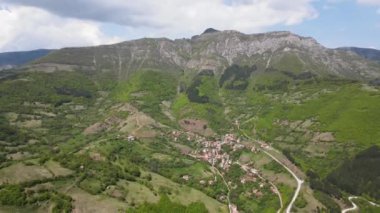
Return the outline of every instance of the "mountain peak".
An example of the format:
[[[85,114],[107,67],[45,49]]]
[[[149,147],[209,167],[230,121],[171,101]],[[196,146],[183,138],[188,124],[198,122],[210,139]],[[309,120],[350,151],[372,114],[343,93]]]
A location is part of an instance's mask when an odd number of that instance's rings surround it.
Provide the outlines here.
[[[213,28],[207,28],[202,34],[202,35],[205,34],[211,33],[220,32],[220,31]]]

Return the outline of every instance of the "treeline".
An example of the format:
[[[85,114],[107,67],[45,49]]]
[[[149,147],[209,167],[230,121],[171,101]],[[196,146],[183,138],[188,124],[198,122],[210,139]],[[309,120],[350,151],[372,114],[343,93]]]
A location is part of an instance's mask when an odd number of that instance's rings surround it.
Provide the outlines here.
[[[334,198],[341,199],[342,195],[342,194],[339,188],[334,185],[326,180],[322,178],[315,172],[311,170],[309,170],[305,173],[308,177],[310,184],[310,186],[314,191],[315,198],[321,202],[326,208],[328,210],[327,212],[335,213],[339,213],[340,212],[340,208],[336,202],[331,198]],[[292,163],[299,167],[300,167],[300,165],[295,159],[291,150],[285,148],[282,152]],[[325,212],[325,210],[319,208],[318,212]]]
[[[355,157],[353,159],[346,162],[332,172],[325,178],[320,178],[318,174],[310,170],[306,172],[309,179],[310,186],[315,192],[316,198],[331,212],[340,212],[340,208],[331,197],[338,199],[342,199],[342,190],[354,195],[367,195],[378,200],[380,199],[380,166],[380,148],[377,146],[373,146],[361,152]]]
[[[202,84],[203,80],[206,78],[210,78],[214,77],[214,74],[212,70],[203,70],[195,76],[192,82],[192,83],[186,91],[188,98],[191,102],[200,103],[209,103],[210,101],[210,97],[203,95],[200,94],[199,88]]]
[[[92,97],[92,93],[90,91],[77,89],[64,86],[60,87],[56,87],[55,89],[57,93],[57,94],[61,95],[65,95],[77,97],[81,97],[90,98]]]
[[[187,90],[186,92],[189,100],[192,102],[199,103],[208,103],[209,101],[209,97],[204,95],[200,95],[199,89],[198,88],[202,83],[202,78],[198,77],[194,79],[193,82]]]
[[[328,175],[327,180],[331,183],[348,192],[355,195],[360,195],[365,194],[370,196],[378,200],[380,199],[380,150],[379,146],[375,145],[363,151],[356,155],[353,159],[348,161],[344,163],[338,168]]]
[[[24,192],[22,187],[18,185],[4,185],[0,190],[0,204],[3,205],[23,206],[26,202],[26,196]]]
[[[10,125],[8,121],[4,116],[0,115],[0,141],[3,141],[8,142],[13,144],[11,145],[15,145],[24,144],[27,140],[27,135],[23,132],[19,130],[19,129],[15,127]]]
[[[113,163],[112,159],[109,158],[114,156],[110,155],[107,161],[99,161],[95,162],[87,155],[60,155],[60,160],[59,158],[55,159],[58,161],[65,167],[81,173],[81,178],[78,182],[78,186],[88,192],[92,194],[98,194],[105,190],[107,186],[111,185],[115,185],[119,179],[123,179],[131,181],[136,181],[140,177],[141,173],[137,165],[131,163],[126,167],[122,168],[122,167]],[[96,187],[92,184],[86,184],[89,183],[97,183]]]
[[[276,80],[270,84],[262,85],[264,84],[259,84],[254,87],[254,90],[259,91],[263,91],[267,90],[274,91],[287,91],[290,83],[288,80]]]
[[[157,203],[145,203],[141,205],[135,209],[129,209],[128,208],[127,213],[180,213],[178,212],[185,213],[207,213],[208,211],[205,205],[201,202],[194,202],[186,206],[179,203],[173,202],[170,200],[168,196],[164,195],[162,195],[160,201]]]
[[[226,89],[237,90],[245,90],[248,86],[249,82],[248,80],[252,73],[258,69],[255,65],[250,67],[251,66],[241,66],[234,64],[233,64],[225,70],[221,77],[219,82],[219,86],[221,87],[225,86]]]
[[[17,112],[20,114],[33,114],[34,107],[24,104],[27,103],[31,103],[32,104],[38,102],[46,105],[47,108],[54,109],[49,106],[59,107],[65,103],[73,102],[87,105],[93,103],[96,90],[95,84],[90,79],[79,72],[55,72],[54,74],[48,73],[23,73],[18,75],[14,81],[6,80],[2,81],[0,85],[0,112]]]
[[[47,201],[49,200],[55,203],[54,208],[53,206],[52,212],[71,212],[72,208],[72,198],[56,191],[50,190],[39,190],[34,192],[30,192],[26,193],[24,189],[26,187],[25,184],[19,185],[7,185],[9,184],[0,186],[0,205],[17,206],[34,205],[39,203],[43,201]],[[33,184],[30,183],[26,185]]]
[[[288,71],[282,71],[282,73],[283,73],[289,77],[290,77],[294,80],[306,80],[311,79],[315,77],[316,77],[316,75],[310,72],[303,72],[298,74]]]

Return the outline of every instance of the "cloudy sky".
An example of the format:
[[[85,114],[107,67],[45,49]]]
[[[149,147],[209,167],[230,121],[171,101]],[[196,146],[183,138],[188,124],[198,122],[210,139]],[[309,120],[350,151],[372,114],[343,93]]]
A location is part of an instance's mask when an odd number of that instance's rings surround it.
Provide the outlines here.
[[[222,30],[233,29],[246,33],[254,33],[281,30],[289,30],[300,35],[311,36],[327,47],[350,46],[372,47],[380,49],[380,0],[227,0],[0,0],[0,52],[26,50],[41,48],[59,48],[69,46],[83,46],[114,43],[144,37],[188,38],[203,31],[207,28],[211,27]]]

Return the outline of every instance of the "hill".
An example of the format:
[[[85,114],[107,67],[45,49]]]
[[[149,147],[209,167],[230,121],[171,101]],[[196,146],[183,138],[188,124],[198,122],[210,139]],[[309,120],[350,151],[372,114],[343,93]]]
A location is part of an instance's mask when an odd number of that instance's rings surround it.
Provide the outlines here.
[[[377,146],[373,146],[359,153],[352,159],[346,162],[338,168],[333,173],[329,175],[328,180],[337,185],[341,187],[348,192],[359,195],[368,195],[373,197],[376,199],[380,199],[380,195],[379,190],[380,189],[379,170],[377,169],[380,161],[380,148]]]

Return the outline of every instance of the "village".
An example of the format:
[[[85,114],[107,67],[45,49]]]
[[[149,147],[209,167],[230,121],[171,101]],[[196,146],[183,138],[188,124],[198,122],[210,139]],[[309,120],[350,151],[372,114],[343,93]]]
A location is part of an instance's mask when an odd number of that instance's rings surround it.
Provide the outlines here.
[[[230,189],[236,188],[237,184],[245,185],[249,183],[253,183],[258,187],[254,187],[247,193],[257,198],[259,198],[263,196],[265,192],[264,188],[268,189],[272,194],[280,195],[280,192],[274,184],[264,178],[258,168],[254,167],[252,162],[245,164],[240,163],[239,160],[232,160],[231,154],[242,149],[246,149],[255,154],[259,153],[261,149],[267,149],[269,146],[264,142],[258,140],[258,147],[252,144],[248,145],[243,143],[241,139],[234,134],[224,134],[221,138],[217,139],[206,138],[202,136],[189,132],[174,131],[170,134],[174,141],[178,142],[180,137],[186,138],[187,142],[195,142],[197,149],[185,154],[194,158],[207,162],[221,174],[223,179],[226,174],[232,165],[237,164],[245,173],[239,180],[240,183],[234,183],[230,180],[226,183]],[[182,178],[187,181],[191,178],[191,174],[182,176]],[[201,180],[200,184],[211,184],[214,182]],[[218,178],[215,175],[215,180]],[[230,207],[234,206],[232,203]],[[236,213],[237,211],[231,211]]]

